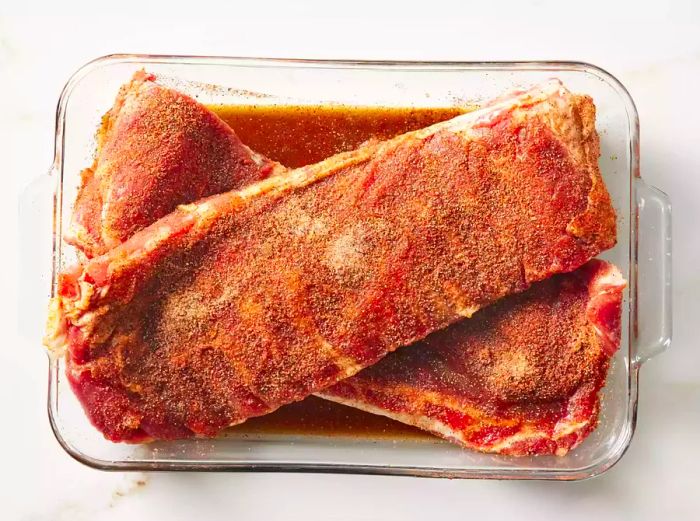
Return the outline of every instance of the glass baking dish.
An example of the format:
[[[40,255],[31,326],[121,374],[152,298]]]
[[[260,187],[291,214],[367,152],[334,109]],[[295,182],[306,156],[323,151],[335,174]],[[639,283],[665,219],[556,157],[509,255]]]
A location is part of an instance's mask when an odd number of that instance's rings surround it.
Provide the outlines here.
[[[65,379],[63,360],[50,358],[48,404],[50,422],[57,439],[68,453],[87,465],[106,470],[218,470],[334,472],[464,478],[554,479],[575,480],[601,474],[621,458],[631,440],[635,426],[639,367],[648,359],[669,346],[671,333],[670,284],[670,204],[666,195],[642,181],[639,170],[639,123],[634,103],[621,83],[599,67],[573,62],[496,62],[481,63],[322,61],[205,57],[117,55],[96,59],[76,72],[62,91],[57,110],[54,162],[48,174],[35,181],[25,192],[22,212],[38,229],[28,231],[33,247],[23,247],[25,268],[36,275],[31,289],[55,288],[56,274],[76,257],[62,239],[63,224],[69,220],[81,169],[90,163],[94,148],[94,134],[103,113],[110,107],[119,87],[140,67],[157,74],[162,80],[208,104],[337,104],[363,106],[442,107],[477,104],[507,91],[557,77],[572,91],[592,95],[598,110],[597,127],[601,137],[601,169],[618,214],[618,246],[601,256],[619,266],[629,283],[624,299],[621,349],[616,353],[604,392],[600,426],[580,447],[563,457],[517,458],[471,452],[440,440],[423,440],[274,434],[226,435],[216,439],[196,439],[140,445],[114,444],[105,440],[88,422]],[[46,258],[52,258],[51,270],[47,269]]]

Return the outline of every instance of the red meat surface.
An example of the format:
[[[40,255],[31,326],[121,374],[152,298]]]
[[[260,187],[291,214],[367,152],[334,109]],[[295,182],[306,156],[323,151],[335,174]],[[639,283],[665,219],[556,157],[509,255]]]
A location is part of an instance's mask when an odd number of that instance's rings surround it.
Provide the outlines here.
[[[431,335],[421,342],[388,355],[378,363],[322,392],[320,396],[422,428],[472,449],[511,455],[548,454],[563,455],[582,441],[596,427],[600,405],[599,392],[605,382],[610,357],[619,345],[622,292],[625,284],[617,267],[594,259],[573,273],[558,275],[536,284],[526,292],[505,299],[477,313],[471,318]]]
[[[191,97],[156,83],[154,76],[143,71],[135,74],[131,82],[122,88],[111,110],[105,115],[97,137],[98,147],[94,164],[81,173],[82,181],[74,207],[71,224],[64,239],[89,257],[99,255],[118,245],[138,231],[174,210],[179,204],[188,203],[205,196],[239,188],[283,169],[277,164],[251,151],[219,117]]]

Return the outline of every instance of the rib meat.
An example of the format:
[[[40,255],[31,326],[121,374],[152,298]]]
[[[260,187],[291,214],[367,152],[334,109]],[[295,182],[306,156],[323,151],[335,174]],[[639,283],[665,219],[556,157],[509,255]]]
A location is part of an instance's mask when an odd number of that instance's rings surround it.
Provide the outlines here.
[[[141,71],[136,73],[131,81],[121,89],[113,107],[105,116],[97,136],[98,148],[94,164],[81,173],[82,183],[76,200],[71,225],[64,239],[90,257],[102,254],[126,240],[133,234],[174,210],[179,204],[188,203],[203,197],[239,188],[283,170],[281,166],[253,152],[243,144],[229,126],[208,109],[193,99],[177,91],[157,84],[154,76]]]
[[[53,304],[46,344],[59,353],[69,347],[68,376],[91,421],[110,439],[124,441],[216,434],[219,430],[321,390],[373,364],[389,352],[419,340],[496,301],[557,273],[572,271],[615,242],[615,216],[597,167],[598,140],[594,127],[594,107],[589,97],[571,95],[558,81],[503,98],[475,112],[271,178],[237,192],[228,192],[179,208],[109,252],[63,276]]]
[[[619,322],[624,282],[616,267],[595,259],[573,273],[560,275],[538,283],[524,293],[504,299],[466,320],[431,335],[423,341],[389,355],[376,364],[320,393],[322,397],[419,427],[473,449],[510,455],[547,454],[563,455],[582,441],[596,427],[599,408],[599,391],[604,384],[610,357],[619,346],[620,328]]]

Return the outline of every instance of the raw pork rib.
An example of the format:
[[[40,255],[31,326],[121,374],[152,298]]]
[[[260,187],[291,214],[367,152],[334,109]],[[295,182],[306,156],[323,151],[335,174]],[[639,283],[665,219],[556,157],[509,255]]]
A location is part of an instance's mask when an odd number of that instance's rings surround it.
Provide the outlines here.
[[[66,240],[90,257],[102,254],[129,238],[134,233],[174,210],[179,204],[188,203],[203,197],[239,188],[284,170],[281,166],[251,151],[218,116],[190,97],[155,83],[155,76],[138,71],[130,83],[122,87],[113,107],[105,116],[97,137],[98,149],[93,166],[82,172],[82,185],[79,190]]]
[[[573,273],[558,275],[535,285],[526,292],[504,299],[466,320],[431,335],[423,341],[389,355],[376,364],[320,393],[322,397],[398,420],[424,429],[473,449],[510,455],[547,454],[563,455],[582,441],[596,427],[599,407],[599,391],[605,382],[609,359],[619,345],[621,304],[624,282],[617,268],[605,262],[593,260]]]
[[[240,191],[222,194],[179,208],[106,254],[63,276],[52,307],[46,344],[57,353],[69,348],[68,376],[91,421],[111,440],[128,441],[216,434],[219,430],[321,390],[367,367],[398,347],[411,344],[501,298],[559,272],[572,271],[615,242],[615,216],[597,167],[598,145],[592,100],[570,94],[559,82],[555,82],[499,100],[480,110],[268,179]]]

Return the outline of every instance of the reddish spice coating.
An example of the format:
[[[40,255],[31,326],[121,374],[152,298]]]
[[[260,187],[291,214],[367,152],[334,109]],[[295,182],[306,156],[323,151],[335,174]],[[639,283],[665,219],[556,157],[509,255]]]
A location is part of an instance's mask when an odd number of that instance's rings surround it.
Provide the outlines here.
[[[129,395],[131,414],[140,424],[99,422],[101,413],[84,400],[88,414],[110,440],[140,441],[143,430],[151,438],[170,438],[184,427],[194,434],[213,435],[220,429],[316,392],[372,364],[388,352],[415,341],[504,296],[526,289],[531,283],[561,271],[570,271],[615,242],[615,217],[597,169],[597,139],[590,116],[593,110],[590,98],[573,96],[558,85],[549,85],[483,111],[344,154],[257,185],[246,191],[223,194],[180,209],[86,266],[77,297],[72,292],[60,301],[59,322],[80,325],[88,351],[87,361],[68,363],[72,381],[79,382],[84,371],[102,387],[115,387],[117,396]]]
[[[122,87],[113,107],[105,116],[97,137],[98,148],[93,166],[81,172],[82,183],[76,199],[71,225],[65,240],[80,249],[88,257],[99,255],[129,238],[134,233],[174,210],[179,204],[188,203],[205,196],[239,188],[283,170],[281,166],[251,151],[245,147],[230,127],[211,111],[193,99],[181,93],[157,84],[154,76],[141,71],[136,73],[131,82]]]
[[[525,292],[503,300],[479,312],[471,319],[430,335],[424,341],[391,354],[376,364],[322,392],[320,396],[391,417],[423,428],[475,450],[515,455],[536,454],[564,454],[582,441],[596,426],[599,407],[599,391],[605,382],[610,354],[619,346],[620,334],[619,316],[624,282],[616,267],[595,259],[573,273],[558,275],[537,284]],[[617,323],[599,318],[614,315],[618,317]]]

